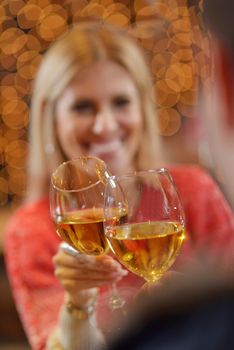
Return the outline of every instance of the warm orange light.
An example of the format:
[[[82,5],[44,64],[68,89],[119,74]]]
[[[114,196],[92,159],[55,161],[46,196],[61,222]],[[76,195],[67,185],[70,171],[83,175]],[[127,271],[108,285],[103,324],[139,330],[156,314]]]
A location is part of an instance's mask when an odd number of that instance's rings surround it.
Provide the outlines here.
[[[38,22],[42,12],[42,10],[38,5],[32,4],[27,4],[18,12],[17,16],[17,20],[19,25],[22,29],[29,29],[34,27]]]
[[[115,14],[113,14],[109,16],[106,17],[105,20],[113,25],[115,25],[121,27],[127,27],[129,24],[129,19],[126,15],[119,13]]]
[[[180,129],[181,123],[181,119],[180,115],[175,109],[169,108],[161,108],[163,109],[159,109],[158,113],[159,121],[160,133],[164,136],[171,136],[175,134]]]
[[[37,31],[41,38],[49,42],[54,40],[60,35],[67,29],[67,24],[65,20],[62,16],[55,14],[50,14],[41,20],[41,23],[37,26]]]
[[[27,126],[28,122],[28,107],[26,103],[24,101],[15,99],[16,100],[11,100],[7,101],[3,108],[2,115],[2,119],[7,126],[13,129],[20,129]]]
[[[21,169],[25,168],[28,150],[28,144],[26,141],[22,140],[16,140],[11,142],[6,146],[5,151],[5,155],[7,163],[12,167],[17,169]]]
[[[21,30],[17,28],[9,28],[0,35],[0,45],[1,49],[4,54],[9,55],[15,54],[21,50],[23,48],[27,41],[26,34]]]
[[[182,118],[195,118],[195,108],[198,102],[198,87],[202,86],[202,91],[206,94],[210,94],[211,80],[210,44],[208,36],[204,35],[200,27],[201,17],[196,11],[202,11],[202,0],[197,1],[197,6],[188,6],[187,0],[90,0],[65,1],[53,0],[3,0],[0,5],[0,67],[1,71],[0,80],[1,115],[0,124],[0,165],[1,169],[0,184],[0,206],[6,203],[10,194],[13,205],[17,206],[24,194],[26,185],[25,174],[26,160],[28,149],[27,139],[29,119],[29,103],[31,95],[33,82],[44,52],[71,24],[83,21],[92,20],[103,22],[108,22],[123,28],[134,37],[143,48],[152,77],[156,105],[159,110],[160,131],[163,136],[168,138],[180,132]]]
[[[23,78],[29,80],[33,79],[40,63],[41,61],[41,55],[37,54],[39,53],[35,51],[28,51],[19,56],[19,57],[17,61],[17,70],[19,75]]]
[[[166,81],[162,79],[162,80],[157,81],[155,85],[155,93],[156,105],[163,107],[168,106],[166,107],[171,107],[175,105],[179,101],[180,95],[180,94],[172,90],[168,85]]]

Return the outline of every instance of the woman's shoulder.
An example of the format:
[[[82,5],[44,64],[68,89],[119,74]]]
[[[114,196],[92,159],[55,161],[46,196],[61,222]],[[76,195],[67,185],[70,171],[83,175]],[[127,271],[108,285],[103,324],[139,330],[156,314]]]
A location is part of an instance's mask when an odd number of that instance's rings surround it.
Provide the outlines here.
[[[36,200],[30,201],[26,201],[21,204],[15,211],[14,215],[25,215],[23,214],[28,213],[32,214],[35,213],[48,212],[49,208],[49,199],[48,195],[43,197]]]
[[[167,167],[171,174],[176,184],[179,185],[187,187],[191,189],[194,185],[197,189],[197,186],[201,187],[206,187],[213,186],[216,182],[211,175],[208,170],[200,165],[196,164],[186,164],[176,165],[172,164],[174,165],[168,165]]]
[[[172,164],[167,166],[168,169],[174,180],[176,185],[180,192],[185,193],[193,194],[194,196],[201,195],[207,195],[209,191],[220,191],[218,183],[216,181],[208,170],[200,165],[194,164],[188,164],[176,165]]]
[[[8,221],[6,225],[6,231],[14,230],[17,226],[19,228],[17,229],[23,228],[26,226],[34,226],[34,228],[39,227],[43,224],[43,222],[50,220],[49,201],[48,197],[44,197],[37,200],[30,202],[26,202],[24,203],[13,212]]]
[[[192,176],[197,178],[197,176],[202,176],[200,177],[206,176],[204,177],[208,176],[208,170],[201,165],[197,164],[169,164],[165,166],[173,175],[178,176]]]

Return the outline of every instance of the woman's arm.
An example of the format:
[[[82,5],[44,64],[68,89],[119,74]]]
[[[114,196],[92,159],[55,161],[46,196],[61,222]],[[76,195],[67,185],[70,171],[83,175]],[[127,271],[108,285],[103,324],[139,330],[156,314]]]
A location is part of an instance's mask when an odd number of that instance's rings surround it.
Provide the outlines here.
[[[86,307],[94,298],[92,289],[117,280],[127,273],[110,257],[95,257],[80,255],[78,259],[58,250],[60,241],[56,234],[49,214],[48,205],[42,201],[20,209],[11,219],[7,226],[4,245],[5,259],[10,282],[16,305],[28,339],[33,350],[44,350],[48,338],[58,325],[62,337],[64,330],[64,317],[67,323],[70,316],[60,310],[64,302],[64,290],[69,296],[69,300],[78,307]],[[71,318],[71,324],[75,327],[77,334],[81,324]],[[85,334],[84,330],[89,331],[89,324],[85,321],[85,328],[82,324],[82,334]],[[70,333],[66,332],[67,337],[73,337]],[[95,332],[92,327],[92,335]]]
[[[65,304],[61,309],[59,321],[59,326],[52,333],[48,339],[47,343],[46,350],[93,350],[97,349],[104,348],[105,340],[101,330],[97,327],[95,315],[95,311],[93,312],[84,319],[77,317],[76,313],[72,313],[68,310]]]
[[[65,299],[63,307],[61,309],[58,325],[55,331],[49,339],[47,345],[48,349],[54,349],[55,346],[59,346],[63,349],[68,350],[74,349],[79,350],[89,350],[103,348],[105,342],[103,334],[97,325],[95,308],[97,299],[98,288],[106,284],[110,284],[122,278],[127,272],[121,268],[120,264],[110,257],[105,255],[97,257],[80,254],[73,256],[60,249],[53,259],[55,267],[55,273],[65,290]]]
[[[204,254],[213,258],[218,258],[219,262],[223,262],[227,266],[234,261],[234,219],[233,214],[224,195],[218,185],[208,173],[200,167],[196,166],[181,166],[170,169],[179,191],[183,205],[185,209],[186,219],[186,227],[188,234],[187,240],[189,244],[189,251],[191,255]]]

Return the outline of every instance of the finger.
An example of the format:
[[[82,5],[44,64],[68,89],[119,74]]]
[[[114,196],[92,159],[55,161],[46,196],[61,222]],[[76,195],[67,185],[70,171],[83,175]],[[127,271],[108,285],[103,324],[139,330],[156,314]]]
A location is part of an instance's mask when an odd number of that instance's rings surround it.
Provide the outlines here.
[[[116,261],[110,257],[108,256],[104,256],[100,257],[90,256],[83,254],[79,254],[79,255],[75,257],[70,255],[63,252],[58,252],[53,258],[53,262],[55,266],[65,266],[67,267],[83,269],[87,269],[95,271],[101,271],[105,272],[112,271],[119,271],[123,270],[122,266]]]
[[[127,272],[126,270],[115,272],[117,271],[109,271],[104,273],[99,271],[85,270],[79,270],[71,268],[61,267],[59,267],[55,269],[55,276],[61,280],[62,279],[86,280],[90,280],[97,281],[101,280],[105,282],[106,281],[121,279],[124,276],[126,276]]]
[[[63,266],[72,267],[74,268],[81,265],[84,265],[90,261],[94,257],[87,256],[83,254],[80,254],[82,255],[78,257],[78,254],[77,256],[73,256],[69,254],[64,252],[65,251],[60,251],[53,257],[53,261],[56,266],[60,266],[59,265]]]
[[[76,293],[83,290],[89,290],[95,288],[99,288],[103,286],[109,284],[110,286],[113,282],[108,281],[102,282],[104,281],[76,281],[68,279],[67,279],[60,281],[60,282],[64,289],[70,293]]]
[[[113,265],[117,265],[121,266],[122,265],[110,256],[106,254],[99,255],[97,256],[87,255],[79,252],[65,242],[62,242],[59,247],[59,252],[55,255],[58,257],[63,256],[72,257],[78,258],[76,259],[82,263],[82,262],[94,260],[92,261],[99,261],[99,263],[102,263],[108,265],[109,263],[111,267]],[[62,252],[66,253],[66,255],[61,255],[61,251]]]
[[[79,255],[81,253],[72,247],[72,246],[65,242],[62,242],[61,244],[60,242],[59,249],[70,255],[75,257]]]

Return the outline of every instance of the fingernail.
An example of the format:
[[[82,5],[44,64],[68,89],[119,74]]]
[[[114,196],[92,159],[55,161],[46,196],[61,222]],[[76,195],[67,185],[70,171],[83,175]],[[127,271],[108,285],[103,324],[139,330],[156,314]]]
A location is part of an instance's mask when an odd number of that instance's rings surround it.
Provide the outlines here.
[[[105,260],[107,261],[103,261],[103,263],[105,266],[112,267],[118,267],[119,266],[118,263],[117,263],[113,260]]]
[[[128,271],[126,270],[120,270],[121,275],[124,276],[128,275]]]

